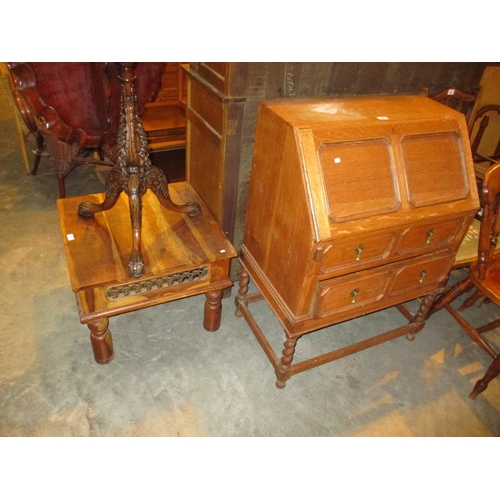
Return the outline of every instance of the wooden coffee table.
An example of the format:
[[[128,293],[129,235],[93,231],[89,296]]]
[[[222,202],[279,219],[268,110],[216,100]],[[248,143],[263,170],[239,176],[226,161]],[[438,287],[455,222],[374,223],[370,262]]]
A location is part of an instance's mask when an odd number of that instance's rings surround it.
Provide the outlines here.
[[[103,202],[105,194],[98,194],[57,200],[61,227],[72,289],[75,293],[81,324],[88,324],[95,361],[101,364],[109,363],[114,357],[112,337],[108,327],[109,317],[202,293],[206,295],[203,324],[206,331],[217,331],[220,325],[223,290],[233,285],[228,276],[230,258],[236,257],[236,252],[190,184],[186,182],[169,184],[170,197],[174,203],[183,204],[195,201],[202,207],[202,213],[194,217],[168,210],[162,206],[154,194],[148,191],[143,195],[142,248],[146,272],[139,278],[130,277],[127,270],[132,244],[130,215],[127,196],[123,192],[114,207],[89,219],[79,217],[76,212],[81,201]]]

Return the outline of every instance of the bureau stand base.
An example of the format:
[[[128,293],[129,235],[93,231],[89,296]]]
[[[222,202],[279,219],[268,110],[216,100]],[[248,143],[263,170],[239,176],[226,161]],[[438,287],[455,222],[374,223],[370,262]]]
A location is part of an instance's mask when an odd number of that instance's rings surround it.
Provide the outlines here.
[[[286,338],[280,359],[275,352],[250,311],[249,304],[263,300],[262,294],[258,292],[248,294],[249,275],[247,271],[242,269],[240,274],[239,289],[235,300],[236,308],[235,313],[237,317],[243,317],[252,331],[274,368],[277,378],[275,387],[284,388],[288,379],[299,373],[358,352],[404,335],[410,340],[414,339],[416,334],[423,328],[434,299],[441,289],[432,292],[423,297],[420,308],[414,316],[403,303],[395,306],[409,322],[405,325],[374,336],[364,340],[303,361],[292,364],[297,341],[304,333],[292,335],[285,330]]]

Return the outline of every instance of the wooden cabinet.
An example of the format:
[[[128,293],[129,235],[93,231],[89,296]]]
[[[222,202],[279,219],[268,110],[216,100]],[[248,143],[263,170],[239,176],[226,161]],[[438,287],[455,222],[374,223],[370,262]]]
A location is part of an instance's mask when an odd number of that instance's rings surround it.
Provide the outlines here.
[[[291,365],[296,340],[303,334],[385,308],[397,305],[411,322],[407,326],[367,340],[341,355],[349,354],[403,334],[412,335],[423,327],[428,308],[436,292],[445,284],[457,250],[479,206],[478,196],[464,115],[422,96],[394,96],[317,100],[282,100],[261,102],[258,116],[244,241],[241,248],[242,284],[238,297],[238,313],[250,318],[246,288],[249,274],[283,326],[287,337],[283,358],[279,360],[268,345],[264,348],[275,366],[280,388],[292,374],[317,365],[318,359]],[[422,307],[416,316],[411,315],[401,304],[425,295]],[[323,363],[340,357],[338,351],[323,357]],[[264,346],[263,332],[250,326]]]
[[[239,168],[245,113],[246,108],[244,97],[229,97],[228,80],[215,71],[217,70],[225,74],[226,63],[215,64],[210,67],[200,66],[201,73],[209,80],[204,80],[193,68],[193,63],[189,66],[184,66],[187,76],[187,114],[186,176],[203,199],[211,213],[231,241],[234,235],[235,215],[239,178]]]

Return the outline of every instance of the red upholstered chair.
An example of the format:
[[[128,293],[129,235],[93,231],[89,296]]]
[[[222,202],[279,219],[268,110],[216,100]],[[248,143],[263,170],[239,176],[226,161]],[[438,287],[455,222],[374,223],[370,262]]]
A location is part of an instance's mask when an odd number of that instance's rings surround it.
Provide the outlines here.
[[[79,165],[102,163],[112,165],[104,159],[106,156],[115,162],[116,158],[115,144],[119,124],[121,91],[116,63],[79,62],[75,63],[7,63],[12,76],[16,102],[29,129],[38,137],[37,142],[38,148],[43,144],[53,166],[59,183],[59,194],[61,198],[65,197],[65,178],[72,169]],[[138,82],[137,87],[137,96],[139,112],[143,111],[146,102],[153,100],[160,87],[160,77],[161,63],[139,63],[137,67]],[[93,156],[94,151],[99,152],[100,160],[96,160]]]

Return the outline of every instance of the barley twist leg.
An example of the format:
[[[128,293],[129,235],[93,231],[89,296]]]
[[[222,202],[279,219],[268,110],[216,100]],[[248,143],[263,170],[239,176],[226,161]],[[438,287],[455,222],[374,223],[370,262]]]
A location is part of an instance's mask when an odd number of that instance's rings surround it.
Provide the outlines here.
[[[235,303],[236,307],[235,314],[238,317],[242,317],[242,313],[241,311],[240,304],[245,302],[248,291],[249,278],[249,274],[246,270],[242,268],[240,272],[239,281],[239,287],[237,295],[235,299]]]
[[[284,388],[287,380],[291,377],[291,364],[295,350],[297,339],[290,339],[286,338],[288,339],[284,343],[284,348],[282,352],[282,357],[276,370],[275,371],[277,378],[276,387],[280,388]]]

